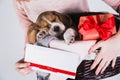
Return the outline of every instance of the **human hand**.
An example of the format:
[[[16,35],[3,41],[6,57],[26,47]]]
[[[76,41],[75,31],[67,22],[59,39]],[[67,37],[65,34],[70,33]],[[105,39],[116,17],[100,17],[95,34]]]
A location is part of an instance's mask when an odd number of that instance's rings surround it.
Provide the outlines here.
[[[23,75],[26,75],[32,73],[33,71],[31,68],[30,63],[25,63],[23,59],[19,60],[15,65],[15,67],[16,71]]]
[[[96,75],[100,73],[101,71],[101,73],[104,72],[104,71],[110,63],[112,60],[112,67],[114,67],[115,66],[116,58],[118,54],[120,51],[120,47],[119,43],[120,39],[120,35],[118,34],[117,34],[113,36],[112,37],[105,41],[100,41],[94,45],[90,48],[89,53],[91,53],[95,51],[96,49],[101,48],[100,52],[98,53],[92,65],[91,66],[91,70],[94,69],[98,64],[98,66],[95,73],[96,73]]]

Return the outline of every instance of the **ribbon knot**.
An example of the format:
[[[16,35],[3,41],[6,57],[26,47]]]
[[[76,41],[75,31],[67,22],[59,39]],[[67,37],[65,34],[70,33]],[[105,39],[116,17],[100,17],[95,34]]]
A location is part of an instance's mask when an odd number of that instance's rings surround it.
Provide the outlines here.
[[[103,23],[100,19],[100,16],[98,15],[94,16],[96,17],[96,19],[92,16],[87,16],[87,20],[83,21],[85,22],[79,27],[82,28],[85,30],[89,30],[95,28],[96,29],[98,33],[100,38],[103,40],[105,40],[109,38],[112,34],[112,32],[110,30],[114,28],[115,23],[114,20],[114,16],[112,16],[109,18],[104,22]]]

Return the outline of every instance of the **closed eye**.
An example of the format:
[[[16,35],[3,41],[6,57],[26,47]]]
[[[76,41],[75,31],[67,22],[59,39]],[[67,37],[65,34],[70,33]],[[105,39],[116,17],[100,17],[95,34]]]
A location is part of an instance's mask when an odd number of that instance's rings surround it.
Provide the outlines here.
[[[49,24],[45,26],[47,27],[45,28],[50,28],[50,24]]]
[[[56,19],[55,19],[51,22],[56,22]]]

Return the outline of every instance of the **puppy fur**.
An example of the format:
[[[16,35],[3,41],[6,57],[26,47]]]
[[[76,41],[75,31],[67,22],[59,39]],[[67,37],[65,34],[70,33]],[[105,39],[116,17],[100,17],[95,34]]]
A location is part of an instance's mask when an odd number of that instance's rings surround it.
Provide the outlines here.
[[[27,35],[28,35],[28,39],[29,43],[30,43],[34,44],[37,40],[37,38],[42,39],[48,36],[49,35],[55,36],[56,37],[60,39],[64,39],[67,44],[72,43],[75,41],[75,37],[77,36],[77,31],[71,19],[68,15],[64,15],[55,11],[47,11],[42,13],[38,16],[38,17],[35,23],[32,24],[29,29]]]

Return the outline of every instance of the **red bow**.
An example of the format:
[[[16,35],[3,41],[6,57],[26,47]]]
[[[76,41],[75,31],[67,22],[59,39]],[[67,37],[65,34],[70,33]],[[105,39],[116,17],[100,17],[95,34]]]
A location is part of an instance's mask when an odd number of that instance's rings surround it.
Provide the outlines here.
[[[95,28],[99,34],[100,38],[103,40],[105,40],[109,38],[112,34],[112,32],[110,31],[113,27],[114,28],[115,23],[114,22],[114,16],[113,16],[109,18],[108,18],[106,22],[101,22],[100,20],[100,16],[98,15],[96,15],[96,20],[97,20],[96,22],[94,18],[92,17],[94,16],[87,16],[87,20],[83,21],[85,22],[79,27],[82,28],[82,26],[84,30],[89,30],[93,28]]]

